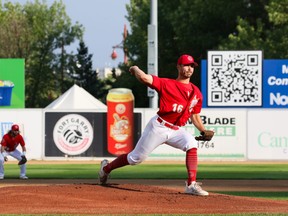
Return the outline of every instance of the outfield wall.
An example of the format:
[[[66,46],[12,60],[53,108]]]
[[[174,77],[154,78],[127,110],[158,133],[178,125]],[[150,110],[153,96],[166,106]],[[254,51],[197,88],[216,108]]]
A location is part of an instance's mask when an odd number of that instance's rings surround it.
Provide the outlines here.
[[[1,128],[0,132],[1,138],[14,123],[19,124],[21,132],[27,144],[27,157],[31,160],[96,160],[106,157],[115,157],[106,151],[106,139],[107,133],[105,129],[106,117],[106,110],[63,110],[59,111],[55,110],[39,109],[2,109],[0,113],[0,124]],[[243,161],[264,160],[271,161],[288,160],[288,135],[286,125],[288,121],[288,113],[286,109],[219,109],[203,109],[201,115],[204,123],[207,129],[211,129],[215,131],[215,136],[212,141],[204,143],[199,141],[199,160],[234,161]],[[57,116],[62,118],[71,114],[85,117],[92,126],[93,134],[87,134],[86,140],[91,139],[91,144],[85,148],[84,152],[78,151],[73,155],[69,155],[62,153],[63,149],[59,149],[54,142],[55,138],[51,130],[56,130]],[[172,148],[167,145],[162,145],[153,151],[148,159],[167,160],[183,160],[185,157],[185,153],[179,150]],[[145,126],[152,116],[154,116],[157,110],[148,108],[145,109],[137,108],[134,111],[136,119],[135,136],[138,139]],[[196,136],[199,133],[190,122],[184,128]],[[64,120],[60,125],[66,124]]]

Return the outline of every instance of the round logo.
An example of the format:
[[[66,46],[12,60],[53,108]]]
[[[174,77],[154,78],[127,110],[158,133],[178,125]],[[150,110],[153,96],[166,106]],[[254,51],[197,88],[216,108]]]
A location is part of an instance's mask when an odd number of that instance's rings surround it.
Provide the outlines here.
[[[56,145],[59,150],[68,155],[76,155],[80,154],[84,152],[89,148],[92,143],[93,139],[93,129],[89,121],[84,117],[80,115],[76,114],[70,114],[64,116],[58,120],[54,128],[53,133],[53,138]]]
[[[117,104],[115,108],[115,109],[118,114],[122,114],[125,113],[126,109],[126,106],[123,104]]]

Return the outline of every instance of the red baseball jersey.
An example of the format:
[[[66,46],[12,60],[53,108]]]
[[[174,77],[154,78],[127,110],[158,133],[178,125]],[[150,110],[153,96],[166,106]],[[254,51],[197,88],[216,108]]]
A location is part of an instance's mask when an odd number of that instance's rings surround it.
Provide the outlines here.
[[[12,138],[9,134],[5,134],[3,137],[2,142],[1,140],[1,145],[4,147],[6,151],[10,152],[15,150],[18,146],[20,144],[21,146],[25,146],[25,143],[23,138],[22,135],[18,134],[17,136],[13,137]]]
[[[191,115],[191,114],[195,114],[200,113],[202,106],[202,102],[203,98],[201,93],[198,87],[191,83],[187,84],[184,84],[173,79],[164,78],[160,78],[156,76],[152,75],[153,79],[153,83],[150,87],[158,92],[160,100],[158,115],[166,121],[172,124],[180,126],[184,126],[187,122]]]

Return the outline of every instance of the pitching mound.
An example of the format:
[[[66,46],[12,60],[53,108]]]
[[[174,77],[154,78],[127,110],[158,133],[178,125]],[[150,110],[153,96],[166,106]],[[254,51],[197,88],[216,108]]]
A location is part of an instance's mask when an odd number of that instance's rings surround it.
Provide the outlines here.
[[[265,199],[241,197],[211,193],[208,197],[203,197],[187,195],[183,193],[184,187],[159,186],[135,183],[108,184],[107,186],[102,186],[96,183],[74,183],[70,184],[66,182],[66,184],[24,184],[23,183],[16,185],[11,184],[2,186],[0,192],[1,198],[1,213],[4,214],[92,214],[173,214],[195,214],[224,213],[228,214],[237,213],[288,213],[287,201],[273,201]]]

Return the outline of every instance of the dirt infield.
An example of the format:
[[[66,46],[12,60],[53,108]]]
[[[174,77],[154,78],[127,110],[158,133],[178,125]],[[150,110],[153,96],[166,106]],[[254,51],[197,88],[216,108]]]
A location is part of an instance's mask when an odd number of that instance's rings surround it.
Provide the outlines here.
[[[15,179],[5,179],[0,182],[1,210],[1,214],[109,214],[174,214],[178,213],[187,214],[221,213],[225,214],[240,213],[288,213],[287,201],[276,201],[265,199],[233,196],[218,194],[214,191],[288,191],[288,181],[271,181],[263,180],[259,181],[243,180],[232,181],[228,180],[207,180],[203,181],[203,188],[210,192],[209,197],[200,197],[183,194],[184,184],[183,180],[127,180],[111,179],[109,184],[105,187],[98,184],[96,180],[75,179],[73,180],[52,180],[30,179],[26,181]]]

